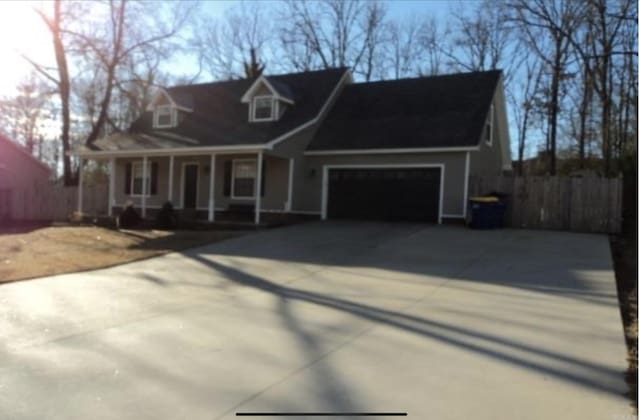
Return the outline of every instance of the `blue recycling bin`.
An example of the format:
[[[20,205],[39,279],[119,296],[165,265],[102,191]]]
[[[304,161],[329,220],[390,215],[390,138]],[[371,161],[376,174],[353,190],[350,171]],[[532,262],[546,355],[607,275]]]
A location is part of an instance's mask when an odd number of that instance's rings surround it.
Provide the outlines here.
[[[506,210],[506,201],[505,197],[489,196],[484,196],[480,197],[473,197],[469,199],[470,218],[469,227],[473,229],[492,229],[503,228]]]

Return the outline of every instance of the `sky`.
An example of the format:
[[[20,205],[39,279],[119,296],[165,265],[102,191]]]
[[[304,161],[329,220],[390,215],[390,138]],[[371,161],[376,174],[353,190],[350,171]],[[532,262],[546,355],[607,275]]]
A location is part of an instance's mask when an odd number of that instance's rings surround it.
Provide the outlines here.
[[[39,63],[52,63],[54,58],[52,51],[51,39],[42,20],[35,11],[37,9],[52,10],[52,3],[43,0],[29,1],[0,1],[0,55],[3,59],[2,77],[0,79],[0,97],[13,94],[15,90],[15,86],[32,71],[32,66],[24,59],[23,54]],[[395,0],[387,2],[389,16],[393,18],[400,18],[412,15],[432,15],[441,20],[446,20],[451,7],[461,2],[438,0]],[[239,0],[202,1],[202,12],[214,18],[222,17],[225,11],[234,6],[240,4]],[[196,62],[191,63],[187,62],[178,66],[181,73],[190,73],[195,70]],[[263,0],[263,4],[275,3],[275,1]],[[194,69],[189,69],[189,65],[193,65]]]

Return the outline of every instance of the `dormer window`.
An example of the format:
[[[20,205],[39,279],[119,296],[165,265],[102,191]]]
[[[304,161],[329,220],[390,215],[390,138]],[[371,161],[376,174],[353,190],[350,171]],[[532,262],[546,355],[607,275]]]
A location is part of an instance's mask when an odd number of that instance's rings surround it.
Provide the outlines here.
[[[175,109],[170,105],[158,105],[154,111],[154,119],[153,124],[154,128],[169,128],[175,126],[177,114]]]
[[[272,96],[255,96],[253,99],[253,121],[270,121],[274,120],[277,113],[276,109],[277,107],[277,103]]]
[[[294,105],[293,95],[289,87],[276,78],[268,78],[264,76],[259,76],[251,85],[241,98],[241,103],[247,104],[248,112],[248,120],[251,122],[257,122],[276,121],[280,119],[288,108]]]

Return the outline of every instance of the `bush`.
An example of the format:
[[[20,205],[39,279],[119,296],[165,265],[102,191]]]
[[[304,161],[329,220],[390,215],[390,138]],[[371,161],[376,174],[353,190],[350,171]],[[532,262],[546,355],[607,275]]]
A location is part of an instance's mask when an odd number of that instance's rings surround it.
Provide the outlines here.
[[[174,210],[173,206],[171,202],[167,201],[162,207],[156,216],[155,227],[159,229],[171,230],[177,228],[177,216]]]
[[[142,219],[140,216],[135,210],[132,204],[127,204],[123,212],[119,215],[118,220],[118,227],[126,229],[136,227],[141,223]]]

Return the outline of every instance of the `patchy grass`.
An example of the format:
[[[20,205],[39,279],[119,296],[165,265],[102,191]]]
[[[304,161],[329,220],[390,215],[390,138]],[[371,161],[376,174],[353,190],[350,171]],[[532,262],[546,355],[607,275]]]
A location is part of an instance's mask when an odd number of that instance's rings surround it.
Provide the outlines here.
[[[242,235],[249,232],[236,230],[232,231],[217,230],[195,231],[123,230],[119,231],[90,226],[52,226],[29,229],[17,229],[0,231],[0,282],[5,282],[43,276],[102,268],[207,244]]]
[[[629,386],[629,393],[636,411],[638,406],[638,322],[637,316],[638,310],[638,266],[637,239],[620,236],[611,236],[611,245],[622,318],[628,352],[628,369],[626,375],[626,380]]]

